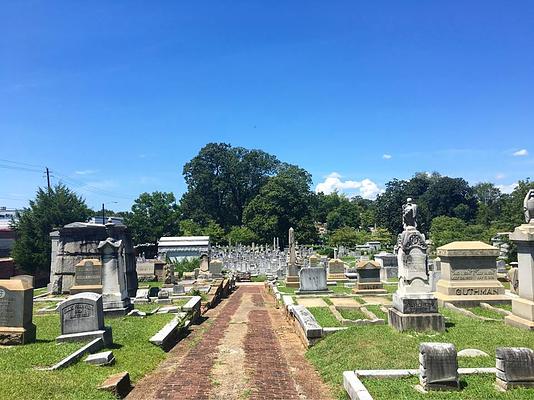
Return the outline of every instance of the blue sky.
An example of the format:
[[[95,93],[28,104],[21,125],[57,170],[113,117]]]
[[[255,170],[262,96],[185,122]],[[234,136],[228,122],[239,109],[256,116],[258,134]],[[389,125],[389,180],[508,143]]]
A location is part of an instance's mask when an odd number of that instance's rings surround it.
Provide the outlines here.
[[[52,181],[63,180],[81,193],[93,208],[104,202],[112,209],[128,209],[139,192],[156,190],[173,191],[179,197],[185,189],[181,168],[205,144],[213,141],[266,150],[282,160],[300,165],[312,173],[315,187],[373,196],[392,178],[407,178],[417,171],[436,171],[475,182],[491,180],[508,191],[516,180],[534,176],[534,1],[458,1],[436,2],[408,1],[217,1],[144,1],[3,1],[0,7],[0,205],[22,207],[45,180],[41,171],[47,165],[52,171]]]

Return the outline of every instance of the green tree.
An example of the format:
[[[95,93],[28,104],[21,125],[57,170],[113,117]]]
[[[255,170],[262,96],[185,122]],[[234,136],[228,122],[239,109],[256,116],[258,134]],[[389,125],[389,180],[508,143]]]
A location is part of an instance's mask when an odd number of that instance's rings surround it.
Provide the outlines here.
[[[334,246],[335,247],[341,245],[348,247],[353,247],[359,244],[363,244],[369,240],[370,234],[364,231],[360,231],[356,229],[351,227],[346,226],[336,230],[332,233],[329,236],[328,242],[330,246]]]
[[[253,242],[257,241],[258,239],[254,232],[246,226],[236,226],[231,228],[231,229],[227,235],[227,241],[232,243],[233,245],[238,244],[249,245]]]
[[[40,271],[49,271],[51,259],[51,249],[50,232],[72,222],[84,222],[90,217],[91,213],[84,200],[62,184],[58,184],[49,191],[41,188],[38,189],[35,199],[29,202],[29,207],[17,214],[17,221],[12,224],[17,236],[12,253],[15,263],[29,273]]]
[[[454,241],[466,240],[466,232],[467,224],[462,220],[456,217],[442,216],[438,216],[432,220],[430,232],[430,239],[432,240],[434,249]]]
[[[163,236],[173,236],[180,233],[179,221],[180,213],[174,194],[170,193],[156,191],[152,193],[142,193],[134,202],[131,213],[126,216],[125,220],[125,224],[131,229],[134,242],[138,244],[145,243],[156,243]]]
[[[200,224],[207,224],[210,219],[215,221],[226,230],[233,226],[242,225],[243,213],[245,207],[258,193],[267,180],[277,172],[280,163],[275,157],[260,150],[251,150],[222,143],[209,143],[200,150],[199,154],[186,164],[183,169],[183,173],[188,189],[181,199],[182,213],[186,219],[191,219]]]
[[[318,239],[317,232],[314,225],[312,215],[312,201],[313,195],[310,191],[311,177],[309,173],[302,169],[295,166],[285,165],[275,177],[270,178],[261,189],[259,194],[249,203],[245,209],[243,218],[245,225],[255,233],[261,242],[270,243],[273,237],[279,237],[282,244],[286,244],[289,227],[295,227],[296,239],[302,243],[315,243]]]
[[[226,241],[225,235],[225,231],[224,230],[219,224],[212,220],[210,220],[207,226],[202,229],[202,234],[210,237],[210,242],[212,243],[216,243],[221,244]]]
[[[376,219],[379,226],[384,227],[389,231],[395,233],[401,232],[403,228],[402,223],[402,206],[406,201],[408,195],[406,187],[407,181],[394,179],[386,183],[386,190],[381,194],[377,196],[376,203]]]
[[[180,231],[182,235],[187,236],[199,236],[203,234],[203,230],[201,226],[194,221],[190,219],[186,219],[181,221],[180,220],[179,226],[180,224]]]
[[[390,233],[387,229],[378,227],[372,231],[369,240],[374,241],[378,241],[383,245],[390,245],[394,243],[394,237],[391,232]]]
[[[534,182],[528,178],[525,180],[519,180],[514,190],[508,195],[503,195],[502,211],[498,219],[499,225],[506,228],[508,230],[512,230],[517,226],[525,223],[523,207],[523,201],[529,189],[534,189]]]

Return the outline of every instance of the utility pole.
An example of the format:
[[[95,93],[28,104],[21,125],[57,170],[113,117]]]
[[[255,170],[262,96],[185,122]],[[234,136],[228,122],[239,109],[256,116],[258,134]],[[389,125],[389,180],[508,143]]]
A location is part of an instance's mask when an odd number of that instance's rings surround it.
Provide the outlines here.
[[[105,224],[105,212],[104,203],[102,203],[102,219],[104,226]]]
[[[49,169],[50,168],[46,167],[47,182],[48,190],[49,194],[51,191],[51,187],[50,178]]]

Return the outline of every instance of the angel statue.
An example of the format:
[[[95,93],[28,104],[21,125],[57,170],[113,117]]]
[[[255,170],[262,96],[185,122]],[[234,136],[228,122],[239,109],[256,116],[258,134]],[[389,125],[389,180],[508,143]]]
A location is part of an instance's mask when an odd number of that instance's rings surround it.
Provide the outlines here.
[[[525,219],[527,223],[534,223],[534,189],[530,189],[527,193],[524,200],[524,205]]]

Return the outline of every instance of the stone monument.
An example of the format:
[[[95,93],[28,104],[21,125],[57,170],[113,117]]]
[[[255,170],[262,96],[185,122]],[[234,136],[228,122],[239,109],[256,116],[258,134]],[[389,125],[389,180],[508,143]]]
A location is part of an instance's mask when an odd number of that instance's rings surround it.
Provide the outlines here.
[[[33,288],[27,281],[21,280],[0,280],[0,345],[14,345],[30,343],[35,341],[36,335],[36,326],[32,323],[33,303]]]
[[[509,238],[517,245],[518,267],[518,290],[519,298],[512,299],[512,315],[505,317],[505,323],[514,326],[531,330],[534,330],[534,189],[530,189],[526,195],[524,201],[525,218],[526,223],[516,228]]]
[[[299,267],[297,264],[296,250],[296,246],[294,234],[294,229],[290,227],[289,232],[289,259],[287,267],[286,282],[286,287],[299,287]]]
[[[102,265],[99,259],[82,259],[75,267],[75,284],[71,288],[69,293],[74,294],[85,292],[91,292],[101,294],[102,292]]]
[[[459,390],[460,386],[458,370],[457,352],[455,346],[450,343],[420,343],[420,385],[425,390]]]
[[[126,274],[124,270],[124,264],[119,261],[119,256],[122,252],[122,241],[109,238],[99,243],[98,248],[102,253],[102,292],[104,312],[110,315],[125,315],[131,310],[131,304],[127,289],[126,280]]]
[[[361,295],[386,294],[387,292],[384,288],[380,278],[381,276],[381,267],[379,263],[375,261],[367,261],[359,261],[356,266],[356,270],[358,274],[358,282],[356,286],[353,290],[353,293]]]
[[[309,267],[307,268],[301,268],[299,272],[299,289],[294,293],[299,294],[331,293],[330,292],[327,287],[327,277],[326,270],[322,267]]]
[[[437,248],[437,254],[441,261],[441,278],[437,283],[436,297],[440,306],[447,302],[461,306],[478,306],[482,302],[497,304],[502,303],[510,303],[510,298],[505,295],[505,288],[497,279],[496,259],[499,254],[499,249],[479,241],[457,241]]]
[[[102,299],[102,295],[94,293],[80,293],[69,297],[59,305],[59,309],[61,324],[61,335],[55,339],[59,342],[90,341],[98,338],[102,338],[106,346],[112,344],[112,334],[111,327],[104,327],[104,312]]]
[[[222,276],[223,265],[223,261],[216,259],[217,260],[212,260],[209,264],[209,271],[213,278],[221,278]]]
[[[429,280],[427,261],[427,244],[424,235],[417,230],[417,207],[409,197],[403,208],[403,222],[404,230],[398,237],[396,247],[397,251],[399,278],[398,290],[393,294],[393,308],[389,308],[389,325],[400,331],[410,330],[421,331],[430,330],[445,331],[444,317],[438,313],[438,305],[437,300],[431,291]]]
[[[345,265],[343,261],[339,259],[333,259],[328,262],[328,281],[344,282],[349,279],[345,276]]]

